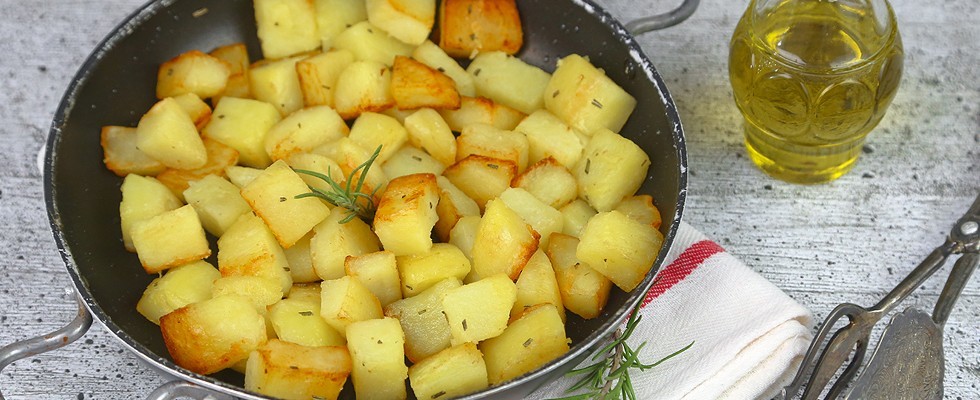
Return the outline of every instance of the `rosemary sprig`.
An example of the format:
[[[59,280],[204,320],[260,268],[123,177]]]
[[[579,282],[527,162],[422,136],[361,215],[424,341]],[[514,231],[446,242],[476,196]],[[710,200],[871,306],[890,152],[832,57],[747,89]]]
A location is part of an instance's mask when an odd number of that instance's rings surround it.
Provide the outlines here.
[[[630,370],[644,371],[655,367],[691,348],[694,344],[694,340],[683,348],[651,364],[644,364],[639,359],[639,354],[647,342],[642,343],[635,349],[631,348],[627,341],[641,321],[642,317],[638,312],[641,304],[637,305],[632,311],[624,329],[617,329],[611,342],[594,353],[591,359],[596,362],[588,366],[569,371],[566,376],[581,376],[578,381],[566,390],[566,394],[581,391],[581,393],[560,398],[554,400],[585,400],[589,399],[616,400],[626,399],[635,400],[636,396],[630,375]]]
[[[377,188],[369,194],[362,192],[363,186],[369,170],[379,155],[382,148],[380,144],[370,158],[353,169],[342,186],[333,179],[329,167],[326,175],[313,171],[295,168],[295,172],[313,176],[326,182],[331,187],[329,191],[309,186],[311,192],[299,194],[294,198],[316,197],[324,200],[334,205],[348,210],[348,215],[338,223],[346,223],[357,217],[367,220],[373,219],[375,210],[374,198]],[[356,184],[352,188],[352,183],[356,180]]]

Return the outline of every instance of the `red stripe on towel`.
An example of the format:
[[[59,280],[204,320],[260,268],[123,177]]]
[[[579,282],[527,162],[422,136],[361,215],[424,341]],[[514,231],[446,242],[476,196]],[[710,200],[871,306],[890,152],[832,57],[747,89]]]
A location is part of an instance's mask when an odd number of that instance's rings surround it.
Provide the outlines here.
[[[657,282],[647,293],[642,303],[641,307],[643,307],[662,294],[671,287],[684,279],[700,265],[705,260],[713,255],[725,251],[722,247],[710,240],[703,240],[695,243],[683,251],[681,255],[672,263],[659,272],[659,276]]]

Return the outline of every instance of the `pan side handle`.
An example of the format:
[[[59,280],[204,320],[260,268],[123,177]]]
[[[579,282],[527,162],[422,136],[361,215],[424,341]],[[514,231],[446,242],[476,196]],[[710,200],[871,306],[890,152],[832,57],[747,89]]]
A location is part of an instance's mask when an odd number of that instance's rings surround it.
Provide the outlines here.
[[[233,397],[215,392],[190,382],[176,380],[165,383],[152,392],[146,399],[149,400],[171,400],[183,398],[189,398],[197,400],[233,400]]]
[[[59,348],[71,343],[83,336],[92,325],[93,317],[88,311],[81,297],[71,289],[66,290],[74,294],[78,307],[78,314],[69,324],[55,331],[45,335],[17,342],[0,348],[0,371],[10,364],[20,359],[33,356]],[[0,400],[5,398],[0,392]]]
[[[676,8],[666,13],[640,18],[624,24],[628,31],[634,35],[638,35],[649,31],[663,29],[679,24],[691,16],[697,8],[700,0],[683,0],[682,4]]]

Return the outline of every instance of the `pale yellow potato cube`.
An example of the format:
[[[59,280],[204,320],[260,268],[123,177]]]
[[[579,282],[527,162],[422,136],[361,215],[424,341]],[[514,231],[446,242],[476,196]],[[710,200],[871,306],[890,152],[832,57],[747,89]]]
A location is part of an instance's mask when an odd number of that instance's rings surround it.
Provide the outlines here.
[[[408,56],[412,53],[413,47],[391,36],[383,30],[367,21],[354,24],[339,34],[333,41],[334,48],[348,50],[352,52],[357,60],[377,62],[388,66],[392,66],[397,55]]]
[[[545,88],[549,82],[551,75],[537,67],[526,63],[520,59],[499,51],[482,52],[472,61],[467,70],[473,77],[477,94],[527,114],[543,108],[544,104],[543,97]]]
[[[474,343],[500,335],[505,330],[511,309],[516,299],[516,286],[510,278],[503,274],[496,274],[448,291],[443,297],[443,309],[450,327],[451,337],[451,342],[453,346],[468,342]]]
[[[607,277],[622,290],[628,292],[634,289],[645,277],[652,267],[663,243],[663,235],[651,225],[638,222],[617,210],[601,212],[588,221],[581,235],[581,240],[576,251],[576,256]]]
[[[196,50],[191,50],[163,63],[158,69],[156,95],[158,99],[177,96],[187,93],[193,93],[202,98],[208,98],[219,94],[224,91],[228,78],[231,72],[231,65],[215,57]]]
[[[207,161],[207,154],[202,140],[192,119],[182,107],[171,96],[159,101],[145,114],[141,118],[137,126],[137,149],[160,162],[168,167],[182,169],[193,169],[203,166]]]
[[[324,105],[333,107],[334,103],[334,93],[337,81],[341,73],[348,65],[354,61],[354,55],[348,50],[333,50],[314,55],[297,62],[296,68],[303,95],[305,106],[311,106]]]
[[[500,195],[499,200],[503,201],[509,208],[520,216],[522,220],[528,224],[539,236],[539,248],[546,248],[547,246],[550,234],[554,232],[562,232],[563,226],[563,218],[560,212],[537,198],[527,191],[521,188],[509,188]]]
[[[299,295],[292,293],[286,298],[268,307],[269,322],[272,326],[278,339],[289,342],[311,347],[328,346],[346,346],[346,341],[342,335],[333,328],[320,316],[321,302],[318,285],[312,288],[308,295]]]
[[[498,384],[530,372],[568,352],[570,339],[566,337],[565,327],[555,305],[546,303],[530,308],[519,318],[510,324],[503,333],[480,344],[479,349],[484,355],[490,384]]]
[[[408,375],[408,369],[405,363],[405,353],[404,348],[405,338],[398,319],[382,318],[352,323],[347,326],[348,347],[353,363],[352,378],[356,395],[360,399],[406,399],[407,395],[404,383]]]
[[[654,205],[652,196],[643,194],[644,195],[637,195],[625,198],[620,204],[616,206],[615,210],[622,212],[632,219],[638,222],[649,225],[658,230],[662,223],[662,218],[658,208]]]
[[[518,174],[517,164],[511,161],[476,155],[470,155],[447,168],[442,174],[469,197],[473,199],[483,211],[488,201],[498,197],[503,191],[510,187],[513,180]]]
[[[103,150],[103,161],[107,168],[118,176],[123,177],[129,174],[133,174],[150,176],[158,174],[166,169],[165,165],[144,153],[137,148],[137,132],[136,128],[117,126],[104,126],[101,130],[100,143]]]
[[[212,110],[210,106],[194,93],[187,93],[180,95],[172,97],[190,117],[194,123],[196,128],[200,131],[209,122],[212,114]]]
[[[338,79],[334,95],[334,105],[339,114],[345,119],[353,119],[365,112],[380,112],[393,106],[395,102],[390,93],[391,81],[391,73],[384,64],[374,61],[355,61],[345,68]]]
[[[348,28],[360,22],[367,20],[366,6],[364,1],[336,0],[314,0],[316,14],[316,18],[322,49],[325,51],[334,47],[333,42],[336,37]]]
[[[177,365],[199,374],[210,374],[230,367],[247,358],[251,352],[267,341],[267,337],[264,317],[258,313],[248,299],[235,295],[226,295],[190,304],[161,317],[160,324],[163,339],[168,351]]]
[[[400,278],[402,295],[406,298],[411,297],[423,292],[434,285],[449,278],[463,279],[470,271],[471,267],[470,262],[458,247],[448,243],[436,243],[426,252],[409,255],[397,256],[397,267]]]
[[[373,224],[375,232],[386,250],[398,255],[420,254],[428,251],[432,246],[431,232],[438,218],[436,206],[439,200],[439,188],[434,174],[414,174],[396,178],[390,181],[377,207]]]
[[[284,253],[286,257],[290,274],[294,283],[303,283],[318,282],[321,278],[317,274],[313,265],[311,249],[311,242],[314,232],[310,232],[288,249],[284,249]]]
[[[306,153],[323,144],[339,139],[348,135],[350,130],[338,113],[329,106],[315,106],[295,111],[279,121],[269,129],[264,139],[264,149],[273,161],[287,158],[295,153]]]
[[[453,131],[459,132],[466,126],[479,123],[493,126],[499,129],[512,130],[525,118],[526,114],[483,97],[470,97],[462,96],[459,109],[448,109],[438,110]]]
[[[480,215],[469,215],[459,219],[451,230],[448,242],[449,243],[459,248],[470,261],[472,266],[472,250],[482,218]],[[465,281],[468,283],[474,280],[468,278],[475,273],[471,267],[471,271]]]
[[[119,204],[122,239],[127,250],[136,252],[132,239],[132,231],[137,223],[144,221],[168,211],[173,210],[184,204],[164,185],[152,177],[145,177],[135,174],[131,174],[126,176],[121,187],[122,200]]]
[[[449,76],[455,83],[458,93],[463,96],[476,97],[476,92],[473,77],[464,69],[451,57],[437,45],[427,40],[415,48],[412,54],[412,58],[420,62]]]
[[[439,17],[440,35],[439,46],[451,56],[461,58],[469,57],[475,52],[486,52],[499,50],[509,54],[516,54],[523,44],[523,32],[516,0],[443,0]]]
[[[172,267],[185,264],[208,257],[211,253],[205,233],[200,221],[192,206],[187,205],[176,209],[164,212],[151,218],[138,222],[133,226],[132,239],[136,252],[145,271],[150,274],[155,274]]]
[[[437,176],[437,182],[440,191],[439,200],[436,209],[437,214],[439,218],[434,228],[437,238],[444,242],[448,242],[450,238],[450,233],[460,219],[466,216],[480,216],[480,209],[476,202],[470,198],[453,184],[449,179],[443,176]]]
[[[281,58],[316,49],[320,46],[320,38],[318,34],[313,1],[309,0],[253,0],[258,35],[264,57],[271,59]]]
[[[390,179],[415,174],[430,174],[438,176],[441,175],[445,168],[443,164],[424,151],[412,146],[402,146],[385,161],[381,167],[385,174]]]
[[[310,192],[309,188],[299,175],[290,168],[285,162],[280,160],[273,164],[241,190],[241,195],[256,213],[269,227],[284,248],[290,247],[309,232],[330,213],[330,209],[317,199],[312,197],[297,198],[298,195]]]
[[[458,278],[448,278],[439,282],[418,294],[389,304],[384,310],[386,316],[398,319],[404,332],[406,341],[405,349],[406,355],[413,363],[418,362],[444,349],[449,348],[451,335],[448,323],[443,313],[442,297],[448,290],[463,286]]]
[[[223,276],[213,282],[212,287],[212,297],[216,297],[226,295],[238,295],[248,299],[260,314],[266,314],[267,307],[274,304],[283,298],[283,291],[278,281],[264,277],[256,276],[239,275],[235,276]]]
[[[337,399],[352,369],[352,362],[348,350],[342,346],[310,347],[275,339],[271,339],[250,354],[248,358],[245,375],[245,389],[281,399],[296,400],[320,399],[327,400]]]
[[[200,180],[207,176],[212,175],[222,176],[226,167],[235,165],[239,159],[239,155],[238,151],[215,140],[208,138],[204,138],[204,143],[207,155],[207,161],[204,166],[192,169],[181,169],[169,168],[162,172],[156,175],[156,179],[168,187],[179,198],[184,199],[183,193],[189,188],[191,182]]]
[[[455,136],[449,126],[437,111],[427,108],[423,108],[406,117],[403,123],[408,133],[408,140],[414,146],[426,152],[446,166],[451,165],[456,162],[457,145]]]
[[[590,319],[598,317],[607,302],[612,284],[610,280],[587,264],[579,260],[576,255],[576,250],[580,239],[568,235],[553,233],[546,253],[551,261],[556,275],[563,304],[567,310],[576,314],[585,319]]]
[[[346,275],[358,280],[373,293],[383,307],[402,298],[402,291],[395,254],[388,251],[380,251],[356,256],[348,256],[345,261],[345,269]]]
[[[528,261],[516,282],[517,290],[517,297],[510,315],[511,320],[516,320],[526,311],[534,306],[545,303],[551,304],[555,306],[562,321],[565,321],[565,309],[562,302],[558,282],[550,260],[540,248]]]
[[[570,236],[576,237],[580,237],[582,230],[590,219],[598,213],[595,209],[584,200],[577,199],[562,207],[560,211],[563,217],[563,233]]]
[[[283,250],[272,233],[261,219],[251,213],[244,213],[218,240],[218,266],[223,276],[256,276],[266,278],[278,282],[282,293],[288,292],[292,285],[291,275],[287,270],[289,266]]]
[[[238,187],[241,188],[245,186],[249,183],[256,177],[264,171],[262,169],[240,166],[230,166],[225,168],[225,174],[229,180]]]
[[[271,104],[256,100],[230,97],[223,97],[214,109],[213,116],[208,124],[203,130],[203,135],[235,149],[239,152],[239,162],[245,166],[256,168],[264,168],[271,164],[271,160],[265,150],[265,138],[270,128],[282,119],[279,113]]]
[[[218,238],[237,220],[239,216],[252,210],[240,195],[239,188],[227,180],[217,175],[208,175],[203,178],[189,183],[189,188],[184,191],[184,197],[188,204],[192,205],[197,213],[205,230]]]
[[[605,129],[594,132],[592,139],[586,147],[583,156],[573,171],[579,183],[579,195],[599,211],[608,211],[613,209],[625,198],[634,194],[643,183],[650,165],[650,160],[647,154],[631,140]]]
[[[526,190],[538,199],[554,208],[560,208],[574,201],[578,195],[578,184],[571,172],[565,167],[553,158],[548,157],[533,164],[512,182],[513,186]]]
[[[381,304],[375,295],[361,282],[349,276],[344,276],[337,279],[321,281],[321,303],[320,316],[333,328],[347,339],[352,339],[346,334],[348,325],[356,322],[382,318],[383,314]]]
[[[230,73],[233,75],[245,73],[248,71],[250,64],[250,58],[245,44],[240,42],[218,47],[212,50],[209,54],[214,57],[226,62],[230,69]]]
[[[529,162],[535,163],[549,157],[553,158],[562,165],[570,169],[574,167],[581,157],[584,145],[576,131],[567,125],[563,121],[546,110],[538,110],[529,115],[516,126],[514,130],[525,134],[529,143]]]
[[[436,4],[435,0],[366,0],[366,8],[368,19],[373,25],[384,28],[390,35],[403,42],[413,45],[419,45],[427,39],[435,21]]]
[[[181,307],[211,298],[212,283],[221,276],[217,269],[205,261],[200,260],[172,268],[163,276],[155,278],[146,288],[136,306],[138,312],[152,322],[159,325],[159,318]]]
[[[382,164],[403,145],[407,142],[408,134],[406,130],[396,119],[386,115],[372,112],[363,112],[356,120],[350,130],[349,139],[359,146],[372,152],[381,147],[379,154],[374,162]]]
[[[225,89],[222,93],[211,98],[211,104],[218,104],[223,97],[232,97],[250,99],[255,97],[252,94],[248,72],[243,72],[229,76]],[[203,127],[199,127],[199,129],[203,129]]]
[[[544,104],[547,109],[570,126],[587,134],[605,128],[617,133],[626,122],[636,105],[637,100],[613,81],[600,69],[592,65],[588,59],[576,54],[572,54],[558,61],[557,67],[545,89]]]
[[[408,371],[409,380],[416,398],[420,399],[453,398],[470,394],[488,387],[487,371],[483,356],[474,343],[468,342],[442,351],[411,366]]]
[[[470,155],[477,155],[511,161],[517,165],[519,173],[524,171],[528,165],[528,151],[529,145],[525,134],[512,131],[499,129],[489,125],[481,124],[473,124],[463,128],[460,135],[457,139],[457,161],[465,158]]]
[[[356,217],[345,223],[340,222],[348,216],[349,211],[341,207],[336,207],[331,212],[328,217],[314,228],[315,233],[310,244],[313,265],[318,276],[326,280],[339,278],[345,275],[344,263],[347,256],[364,254],[381,250],[381,244],[377,236],[365,222]]]
[[[276,60],[264,60],[252,65],[248,73],[251,92],[255,99],[268,103],[274,106],[281,116],[285,116],[303,107],[304,101],[302,89],[296,68],[296,64],[307,56],[300,55]]]
[[[480,279],[498,274],[504,274],[513,280],[517,279],[525,265],[538,248],[540,235],[501,199],[489,201],[481,221],[472,247],[473,269],[476,279]]]
[[[392,70],[392,77],[391,92],[398,109],[405,110],[412,110],[422,108],[445,109],[458,109],[460,105],[460,97],[453,80],[443,73],[420,62],[404,56],[396,56]]]

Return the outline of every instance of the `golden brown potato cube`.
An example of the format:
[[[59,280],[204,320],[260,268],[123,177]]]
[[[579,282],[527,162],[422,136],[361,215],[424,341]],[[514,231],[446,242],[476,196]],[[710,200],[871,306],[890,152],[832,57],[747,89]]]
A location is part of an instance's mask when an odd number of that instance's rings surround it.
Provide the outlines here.
[[[443,312],[442,297],[449,290],[463,285],[458,278],[449,278],[435,284],[415,296],[402,299],[388,305],[384,310],[386,316],[398,319],[404,332],[406,343],[405,349],[406,355],[412,362],[418,362],[450,346],[450,329]]]
[[[242,360],[267,340],[266,330],[264,317],[258,313],[248,299],[235,295],[226,295],[190,304],[161,317],[160,324],[163,338],[168,351],[177,365],[200,374],[210,374],[230,367]]]
[[[215,140],[208,138],[204,138],[204,144],[207,156],[207,160],[205,164],[199,168],[189,169],[179,169],[169,168],[158,174],[155,178],[168,187],[179,198],[184,199],[183,193],[189,188],[191,182],[200,180],[207,176],[212,175],[223,176],[226,168],[235,165],[239,159],[239,155],[238,151]]]
[[[628,292],[632,290],[641,282],[652,267],[663,243],[663,236],[653,226],[636,221],[621,212],[613,210],[608,212],[601,212],[589,220],[581,235],[581,240],[576,251],[576,256],[607,277],[621,289]]]
[[[562,321],[565,321],[565,309],[561,300],[561,296],[556,276],[550,260],[544,252],[539,249],[529,260],[522,271],[520,276],[516,282],[517,290],[517,297],[510,316],[512,321],[518,319],[526,311],[536,305],[544,303],[555,305]]]
[[[527,114],[543,108],[543,99],[544,91],[552,75],[537,67],[526,63],[520,59],[499,51],[481,52],[466,69],[473,77],[477,94]]]
[[[460,105],[460,97],[453,80],[441,72],[413,59],[403,56],[396,56],[392,70],[391,92],[397,107],[402,110],[412,110],[422,108],[445,109],[458,109]]]
[[[473,124],[463,128],[461,133],[457,140],[457,161],[473,154],[510,161],[517,165],[519,173],[524,171],[528,164],[528,141],[524,134],[512,131],[499,129],[489,125],[481,124]]]
[[[615,210],[622,212],[630,218],[640,223],[649,225],[658,230],[663,222],[659,210],[653,203],[652,196],[643,194],[632,196],[625,198],[620,204],[616,206]]]
[[[253,352],[248,359],[245,375],[245,389],[282,399],[297,400],[319,399],[328,400],[337,399],[352,369],[352,362],[348,350],[342,346],[310,347],[275,339],[271,339]]]
[[[470,155],[447,168],[443,173],[453,184],[469,197],[473,199],[482,210],[486,207],[487,202],[497,197],[505,190],[510,187],[511,182],[517,175],[517,164],[511,161],[476,155]]]
[[[334,102],[333,98],[337,80],[344,69],[354,61],[354,55],[348,50],[333,50],[311,56],[296,63],[296,69],[303,94],[304,102],[307,107],[320,105],[333,106]]]
[[[282,292],[288,291],[292,285],[291,274],[287,271],[288,263],[282,249],[271,232],[262,220],[251,213],[244,213],[218,240],[218,266],[223,276],[254,276],[263,277],[278,282]]]
[[[400,256],[427,252],[432,246],[431,232],[438,218],[436,209],[439,199],[439,188],[434,174],[414,174],[395,178],[389,182],[376,211],[373,224],[375,232],[386,250]]]
[[[228,179],[239,188],[246,186],[252,180],[264,171],[263,169],[239,166],[230,166],[225,168],[225,174]]]
[[[498,199],[489,202],[481,221],[472,247],[473,270],[477,279],[488,277],[500,273],[504,274],[513,280],[517,279],[522,269],[538,247],[540,235],[502,200]]]
[[[269,322],[272,326],[278,339],[306,346],[316,347],[321,346],[343,346],[347,343],[343,336],[328,324],[320,315],[320,289],[318,285],[313,287],[303,295],[291,292],[288,297],[268,307]]]
[[[382,248],[378,238],[368,225],[359,218],[355,217],[346,223],[341,223],[348,215],[349,211],[341,207],[337,207],[332,210],[328,217],[314,228],[315,233],[310,244],[313,265],[319,278],[327,280],[340,278],[345,275],[344,263],[347,256],[364,254],[378,251]]]
[[[587,264],[579,260],[575,253],[580,239],[568,235],[553,233],[546,253],[552,263],[558,283],[563,305],[568,310],[586,319],[595,318],[600,314],[607,301],[612,284],[610,280]]]
[[[403,123],[408,133],[408,140],[414,146],[426,152],[446,166],[456,163],[456,156],[457,148],[456,139],[448,125],[439,113],[433,109],[423,108],[406,117]]]
[[[287,158],[295,153],[306,153],[323,144],[347,136],[350,131],[346,124],[337,112],[328,106],[315,106],[295,111],[279,121],[269,129],[264,138],[264,149],[273,161]]]
[[[192,169],[202,167],[207,162],[207,154],[202,140],[192,119],[176,100],[168,96],[157,103],[141,117],[137,127],[137,149],[162,163],[168,167],[182,169]]]
[[[649,157],[640,147],[630,140],[606,129],[596,131],[575,168],[574,173],[579,183],[579,195],[599,211],[608,211],[613,209],[625,198],[634,194],[646,178],[650,163]]]
[[[471,215],[460,218],[452,229],[450,233],[449,243],[459,248],[470,261],[472,266],[472,249],[482,218],[480,215]],[[471,276],[476,276],[472,268],[470,274],[465,278],[465,282],[469,283],[475,281],[475,279],[470,279]]]
[[[132,231],[138,222],[144,221],[168,211],[173,210],[184,204],[164,185],[152,177],[145,177],[135,174],[131,174],[126,176],[121,187],[122,200],[119,205],[122,237],[127,250],[135,252],[136,250],[132,242]]]
[[[390,317],[352,323],[347,326],[348,347],[353,363],[352,378],[357,399],[403,399],[407,397],[404,383],[409,370],[405,364],[404,335],[398,320]]]
[[[183,306],[212,298],[212,283],[221,276],[219,271],[206,261],[200,260],[172,268],[163,276],[155,278],[146,288],[136,306],[138,312],[152,322],[159,325],[159,318]]]
[[[156,90],[156,95],[158,99],[177,96],[187,93],[193,93],[202,98],[208,98],[219,94],[223,92],[231,71],[231,66],[220,59],[196,50],[191,50],[161,64],[159,69]]]
[[[519,215],[523,221],[527,223],[539,236],[539,248],[546,248],[547,246],[550,234],[554,232],[561,232],[563,227],[563,217],[559,211],[539,200],[530,193],[523,189],[519,188],[509,188],[500,195],[499,199],[505,203],[507,207]]]
[[[564,206],[560,210],[564,219],[563,230],[564,234],[575,237],[580,237],[582,230],[590,219],[597,214],[596,210],[583,199],[577,199]]]
[[[203,136],[217,141],[238,151],[240,163],[246,166],[256,168],[265,168],[272,163],[264,147],[266,134],[282,118],[274,106],[263,101],[230,97],[223,97],[215,108],[212,118],[202,131]]]
[[[203,259],[209,256],[211,252],[204,230],[198,217],[192,206],[187,205],[136,223],[133,227],[132,234],[132,240],[140,261],[145,271],[150,274],[155,274],[172,267]]]
[[[453,57],[465,58],[476,52],[501,51],[507,54],[515,54],[523,45],[523,33],[519,14],[515,0],[443,0],[440,10],[440,47]]]
[[[424,291],[434,285],[448,278],[462,279],[470,272],[471,264],[461,250],[449,243],[436,243],[426,252],[407,255],[397,257],[397,267],[400,278],[402,295],[406,298],[414,296]]]
[[[136,128],[117,126],[104,126],[101,130],[101,138],[100,142],[103,149],[103,160],[107,168],[120,177],[124,177],[129,174],[146,175],[155,175],[165,170],[166,166],[141,151],[137,147],[137,141]]]
[[[415,174],[432,174],[437,176],[441,175],[445,168],[443,164],[424,151],[412,146],[403,146],[388,158],[381,167],[385,174],[390,179]]]
[[[348,256],[345,261],[345,271],[347,275],[358,280],[376,296],[383,307],[402,298],[402,292],[398,269],[394,253],[387,251],[380,251],[356,256]]]
[[[408,135],[406,130],[395,118],[382,114],[371,112],[365,112],[360,115],[352,126],[348,137],[354,143],[367,150],[373,152],[381,147],[379,154],[375,162],[381,165],[406,142]]]
[[[504,332],[510,312],[516,299],[516,286],[510,278],[503,274],[496,274],[448,291],[443,297],[443,309],[450,327],[451,337],[451,344],[455,346],[467,342],[477,342],[497,336]]]
[[[476,123],[494,126],[499,129],[512,130],[525,118],[526,114],[483,97],[468,97],[462,96],[459,109],[454,110],[448,109],[438,110],[453,132],[459,132],[465,127]]]
[[[320,42],[316,24],[314,4],[312,0],[253,0],[258,35],[264,57],[271,59],[277,59],[316,49],[320,46]]]
[[[189,182],[189,187],[183,193],[187,203],[193,206],[198,215],[205,230],[217,237],[221,237],[227,229],[236,222],[241,215],[252,210],[241,196],[239,188],[227,180],[217,175],[208,175],[200,180]]]
[[[443,176],[438,176],[437,181],[440,191],[440,199],[436,209],[439,218],[434,228],[437,238],[444,242],[448,242],[450,238],[450,234],[453,228],[460,219],[466,216],[480,216],[480,209],[476,202],[470,198],[453,184],[449,179]]]
[[[476,92],[473,77],[464,69],[451,57],[437,45],[427,39],[415,49],[412,54],[412,58],[434,69],[447,75],[454,81],[458,93],[463,96],[476,97]]]
[[[305,283],[316,282],[322,279],[317,275],[313,264],[311,250],[311,242],[314,232],[310,232],[288,249],[284,249],[284,253],[286,257],[293,283]]]
[[[348,28],[360,22],[367,20],[366,6],[363,1],[337,0],[314,0],[315,5],[317,26],[321,42],[321,46],[325,51],[334,47],[333,42],[336,37]]]
[[[558,61],[558,65],[545,90],[544,101],[545,107],[571,127],[589,135],[602,127],[617,133],[626,122],[636,105],[636,100],[612,80],[600,69],[592,65],[589,60],[579,55],[573,54]]]
[[[299,175],[290,168],[285,162],[280,160],[272,165],[241,190],[241,194],[258,216],[262,218],[284,248],[290,247],[328,216],[330,209],[317,199],[312,197],[297,198],[298,195],[311,192],[308,187]]]
[[[250,89],[255,99],[268,103],[274,106],[281,116],[285,116],[303,107],[304,101],[302,90],[296,68],[296,64],[307,56],[300,55],[277,60],[264,60],[251,66],[248,73]]]
[[[569,340],[566,336],[564,324],[555,305],[546,303],[530,308],[519,318],[508,326],[503,333],[480,344],[479,348],[484,355],[490,384],[498,384],[532,371],[569,351]]]
[[[191,118],[194,123],[196,128],[200,131],[209,122],[212,112],[210,106],[194,93],[185,93],[185,94],[174,96],[174,99]]]
[[[513,181],[513,186],[524,189],[549,206],[557,209],[569,204],[578,197],[578,184],[574,177],[569,170],[553,158],[549,157],[539,161],[532,165]]]
[[[216,297],[226,295],[238,295],[248,299],[260,314],[265,314],[268,306],[274,304],[283,298],[283,291],[278,281],[264,277],[239,275],[237,276],[223,276],[213,282],[212,287],[212,297]]]
[[[366,0],[366,9],[369,21],[375,26],[382,27],[393,37],[405,43],[413,45],[419,45],[427,39],[435,21],[436,0]]]
[[[468,342],[442,351],[411,366],[408,371],[409,380],[416,398],[421,399],[454,398],[472,393],[488,387],[487,371],[483,356],[474,343]]]
[[[546,158],[551,157],[567,168],[572,169],[581,157],[584,146],[575,130],[568,126],[563,121],[546,110],[537,110],[520,122],[514,130],[526,134],[529,144],[529,162],[535,163]]]
[[[391,95],[391,73],[384,64],[374,61],[355,61],[342,71],[337,81],[334,96],[334,107],[343,118],[348,120],[356,118],[365,112],[380,112],[392,107],[395,103]]]
[[[232,75],[244,73],[248,71],[250,64],[250,58],[248,54],[246,45],[243,43],[234,43],[227,45],[221,46],[213,50],[208,54],[214,57],[226,62],[230,69]]]
[[[355,55],[356,60],[363,61],[370,61],[383,64],[388,67],[392,66],[397,55],[408,56],[412,53],[413,47],[391,36],[382,29],[367,21],[363,21],[349,27],[335,38],[333,44],[334,48],[349,50]]]
[[[383,318],[382,308],[378,299],[366,286],[356,279],[346,276],[337,279],[326,280],[321,283],[321,304],[320,315],[331,327],[349,339],[345,332],[348,325],[360,321]]]

